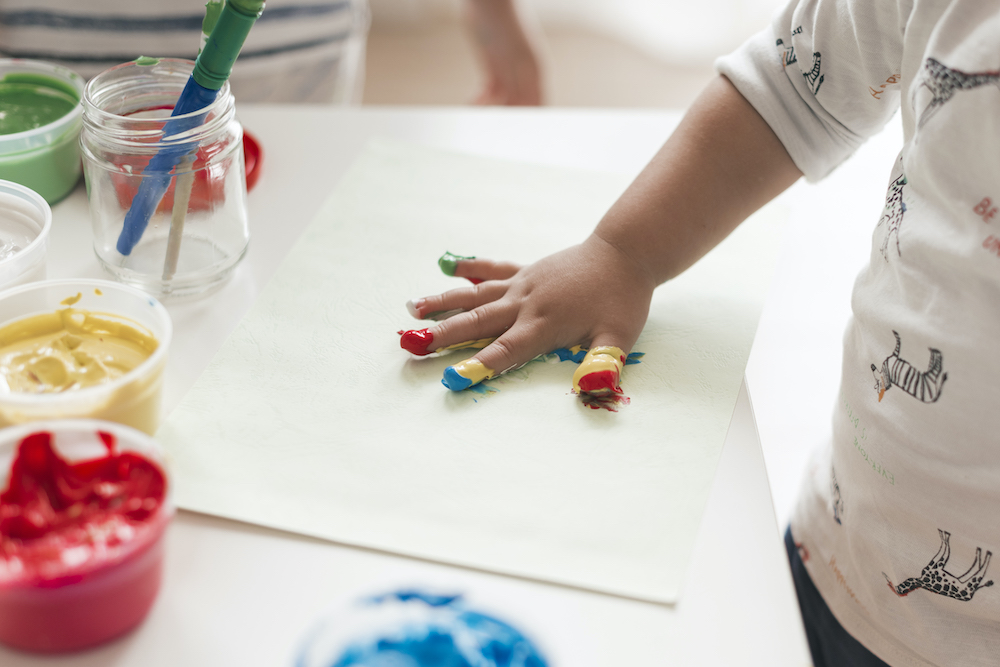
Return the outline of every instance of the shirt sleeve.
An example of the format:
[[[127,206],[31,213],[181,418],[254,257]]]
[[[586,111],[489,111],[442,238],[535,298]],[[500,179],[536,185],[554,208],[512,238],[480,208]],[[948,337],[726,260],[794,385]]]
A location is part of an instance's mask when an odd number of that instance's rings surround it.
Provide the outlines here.
[[[716,70],[727,77],[768,123],[808,181],[820,181],[849,156],[869,137],[879,132],[899,107],[901,64],[909,0],[793,0],[775,16],[771,26],[752,37],[736,51],[715,61]]]

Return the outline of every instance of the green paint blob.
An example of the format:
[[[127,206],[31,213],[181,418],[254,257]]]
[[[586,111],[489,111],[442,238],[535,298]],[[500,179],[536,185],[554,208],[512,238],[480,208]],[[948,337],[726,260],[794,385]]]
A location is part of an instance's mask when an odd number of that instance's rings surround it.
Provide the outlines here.
[[[458,261],[475,259],[475,256],[460,256],[447,251],[438,259],[438,264],[442,272],[446,275],[451,276],[455,276]]]
[[[5,76],[0,82],[0,135],[12,134],[31,130],[53,122],[66,115],[76,107],[79,101],[76,90],[66,83],[59,80],[41,75],[24,73],[13,73]]]
[[[152,66],[157,64],[160,62],[160,58],[149,57],[145,56],[141,56],[134,61],[136,65],[141,66]]]
[[[204,35],[210,35],[215,26],[218,21],[223,9],[224,4],[221,0],[217,1],[210,0],[206,5],[206,12],[202,27],[202,31]]]
[[[0,78],[0,179],[16,182],[26,186],[37,192],[51,204],[65,197],[74,187],[82,174],[78,138],[82,122],[79,107],[80,91],[69,81],[30,72],[10,72]],[[21,133],[37,129],[37,133],[25,136]]]

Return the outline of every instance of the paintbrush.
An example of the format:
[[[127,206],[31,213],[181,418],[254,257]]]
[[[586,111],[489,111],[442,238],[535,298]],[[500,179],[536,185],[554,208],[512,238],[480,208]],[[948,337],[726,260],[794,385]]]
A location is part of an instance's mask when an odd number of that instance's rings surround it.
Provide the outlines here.
[[[212,103],[231,73],[232,67],[250,30],[264,8],[264,0],[227,0],[202,50],[197,58],[194,69],[163,129],[164,142],[205,122],[205,114],[194,114]],[[189,151],[189,144],[162,147],[152,158],[143,173],[144,177],[125,217],[124,225],[116,246],[121,255],[129,255],[142,236],[151,217],[168,189],[172,177],[170,173]]]

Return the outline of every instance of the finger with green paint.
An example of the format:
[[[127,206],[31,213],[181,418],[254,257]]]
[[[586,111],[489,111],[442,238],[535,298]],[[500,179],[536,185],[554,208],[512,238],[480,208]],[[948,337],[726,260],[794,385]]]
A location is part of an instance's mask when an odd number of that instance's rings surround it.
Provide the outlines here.
[[[499,262],[490,260],[480,259],[474,256],[460,256],[447,251],[438,259],[438,264],[441,270],[445,275],[465,278],[475,285],[490,280],[502,280],[510,278],[520,270],[521,265],[510,262]]]
[[[464,278],[474,285],[493,280],[505,280],[515,275],[521,266],[511,262],[499,262],[483,259],[479,259],[474,256],[462,256],[446,251],[438,260],[439,267],[445,275]],[[411,316],[417,319],[440,321],[461,313],[463,309],[435,309],[433,305],[424,298],[418,298],[407,301],[406,307]]]

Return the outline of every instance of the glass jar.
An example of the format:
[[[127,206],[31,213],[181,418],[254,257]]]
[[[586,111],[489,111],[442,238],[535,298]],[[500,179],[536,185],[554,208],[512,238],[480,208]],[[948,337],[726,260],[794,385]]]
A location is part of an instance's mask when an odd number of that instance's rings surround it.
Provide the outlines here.
[[[222,285],[245,254],[249,239],[242,129],[235,117],[235,104],[227,83],[218,92],[215,101],[200,111],[169,118],[171,112],[195,65],[189,60],[144,58],[106,70],[88,82],[84,96],[84,125],[80,140],[93,227],[95,252],[104,270],[116,279],[163,298],[204,294]]]

